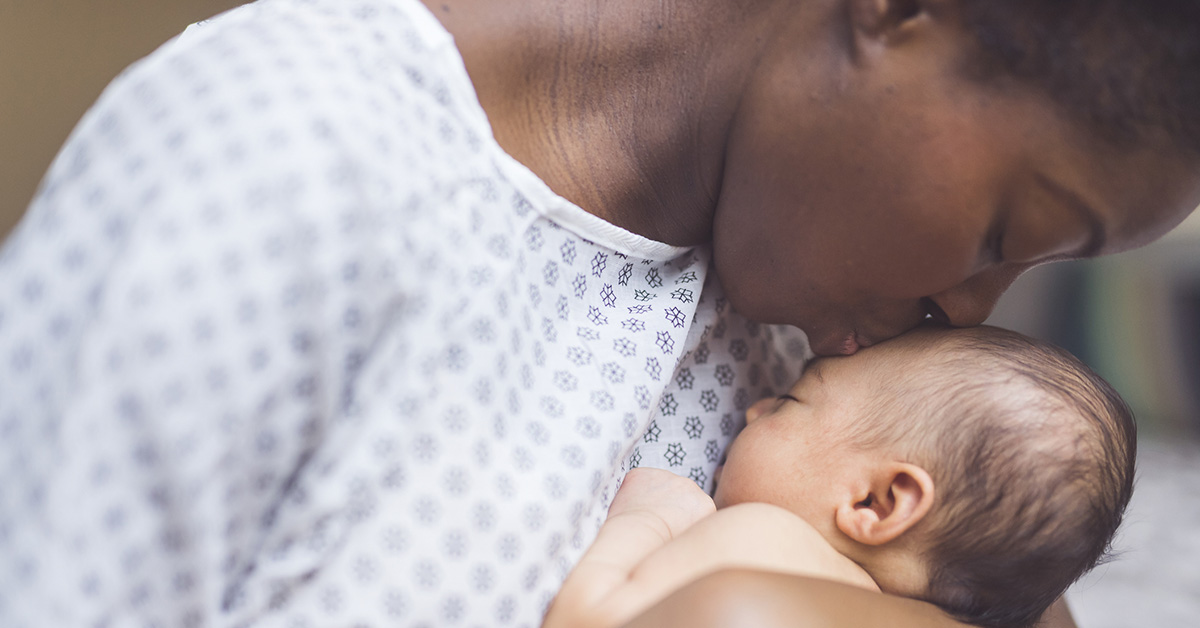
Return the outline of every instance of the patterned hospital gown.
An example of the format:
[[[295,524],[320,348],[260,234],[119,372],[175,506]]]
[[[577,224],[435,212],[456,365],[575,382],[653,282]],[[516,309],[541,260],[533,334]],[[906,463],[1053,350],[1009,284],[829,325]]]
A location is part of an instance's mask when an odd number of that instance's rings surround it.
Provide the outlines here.
[[[223,15],[167,45],[117,78],[81,122],[48,174],[28,214],[0,252],[0,622],[5,628],[256,626],[536,626],[563,577],[590,542],[625,471],[640,464],[672,469],[711,490],[712,472],[752,401],[791,383],[807,352],[801,333],[751,323],[730,310],[711,271],[708,249],[668,247],[611,226],[563,200],[497,146],[449,33],[415,0],[264,0]]]

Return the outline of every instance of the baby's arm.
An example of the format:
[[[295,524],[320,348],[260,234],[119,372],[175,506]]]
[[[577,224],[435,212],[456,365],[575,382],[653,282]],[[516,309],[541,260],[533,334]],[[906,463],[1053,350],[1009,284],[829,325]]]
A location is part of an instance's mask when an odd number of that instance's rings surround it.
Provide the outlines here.
[[[878,591],[876,584],[860,567],[833,549],[806,521],[783,509],[767,504],[741,504],[703,517],[702,510],[679,508],[675,492],[686,492],[693,498],[705,495],[685,479],[664,477],[668,472],[647,470],[627,478],[596,541],[567,580],[543,627],[574,626],[604,627],[621,625],[688,583],[725,568],[746,568],[831,579]],[[659,484],[659,498],[644,499],[642,494],[649,484]],[[663,516],[655,511],[674,509],[676,515]],[[633,499],[621,501],[627,488]],[[706,512],[714,512],[708,499]]]
[[[609,509],[608,517],[593,543],[564,583],[544,621],[543,628],[574,628],[614,626],[629,620],[647,605],[633,605],[619,596],[613,600],[613,593],[628,585],[635,570],[649,555],[716,510],[712,499],[690,480],[661,469],[638,468],[627,474]]]

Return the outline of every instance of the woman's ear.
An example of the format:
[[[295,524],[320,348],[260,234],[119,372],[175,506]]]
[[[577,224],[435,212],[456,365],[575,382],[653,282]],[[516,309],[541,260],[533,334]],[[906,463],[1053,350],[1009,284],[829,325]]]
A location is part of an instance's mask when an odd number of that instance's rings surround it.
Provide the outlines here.
[[[928,472],[919,466],[907,463],[894,462],[876,467],[864,491],[838,506],[834,521],[841,532],[855,541],[867,545],[877,546],[893,541],[911,528],[928,514],[934,502],[934,484]]]
[[[927,18],[934,15],[939,15],[944,6],[955,0],[850,0],[850,16],[855,31],[858,37],[884,43],[896,41],[910,32]]]

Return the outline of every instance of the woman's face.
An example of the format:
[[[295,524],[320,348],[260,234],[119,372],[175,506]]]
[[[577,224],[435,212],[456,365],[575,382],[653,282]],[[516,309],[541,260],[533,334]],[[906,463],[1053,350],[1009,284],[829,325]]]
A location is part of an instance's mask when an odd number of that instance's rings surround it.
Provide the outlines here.
[[[1044,262],[1117,252],[1154,240],[1179,222],[1200,202],[1200,163],[1169,152],[1146,149],[1116,150],[1066,118],[1047,97],[1007,84],[984,86],[961,77],[956,60],[960,57],[952,34],[924,39],[863,61],[869,68],[848,70],[836,85],[814,90],[787,50],[766,55],[746,94],[731,132],[713,236],[716,269],[732,302],[744,314],[759,321],[789,323],[804,329],[818,355],[847,354],[910,329],[928,314],[954,325],[974,325],[986,319],[1001,294],[1022,271]]]

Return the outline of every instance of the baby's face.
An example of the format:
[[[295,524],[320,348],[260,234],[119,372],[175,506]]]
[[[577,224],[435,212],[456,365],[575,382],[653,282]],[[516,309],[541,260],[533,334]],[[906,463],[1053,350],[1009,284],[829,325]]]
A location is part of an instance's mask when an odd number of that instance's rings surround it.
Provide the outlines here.
[[[767,502],[789,509],[819,528],[821,520],[832,519],[832,508],[827,507],[843,483],[834,481],[855,472],[865,460],[878,454],[849,446],[847,436],[851,434],[867,408],[875,403],[883,385],[908,375],[910,369],[930,348],[926,335],[918,331],[845,357],[820,358],[810,363],[800,379],[787,394],[757,402],[746,413],[747,425],[731,446],[725,464],[718,471],[715,501],[718,508],[746,502]]]

